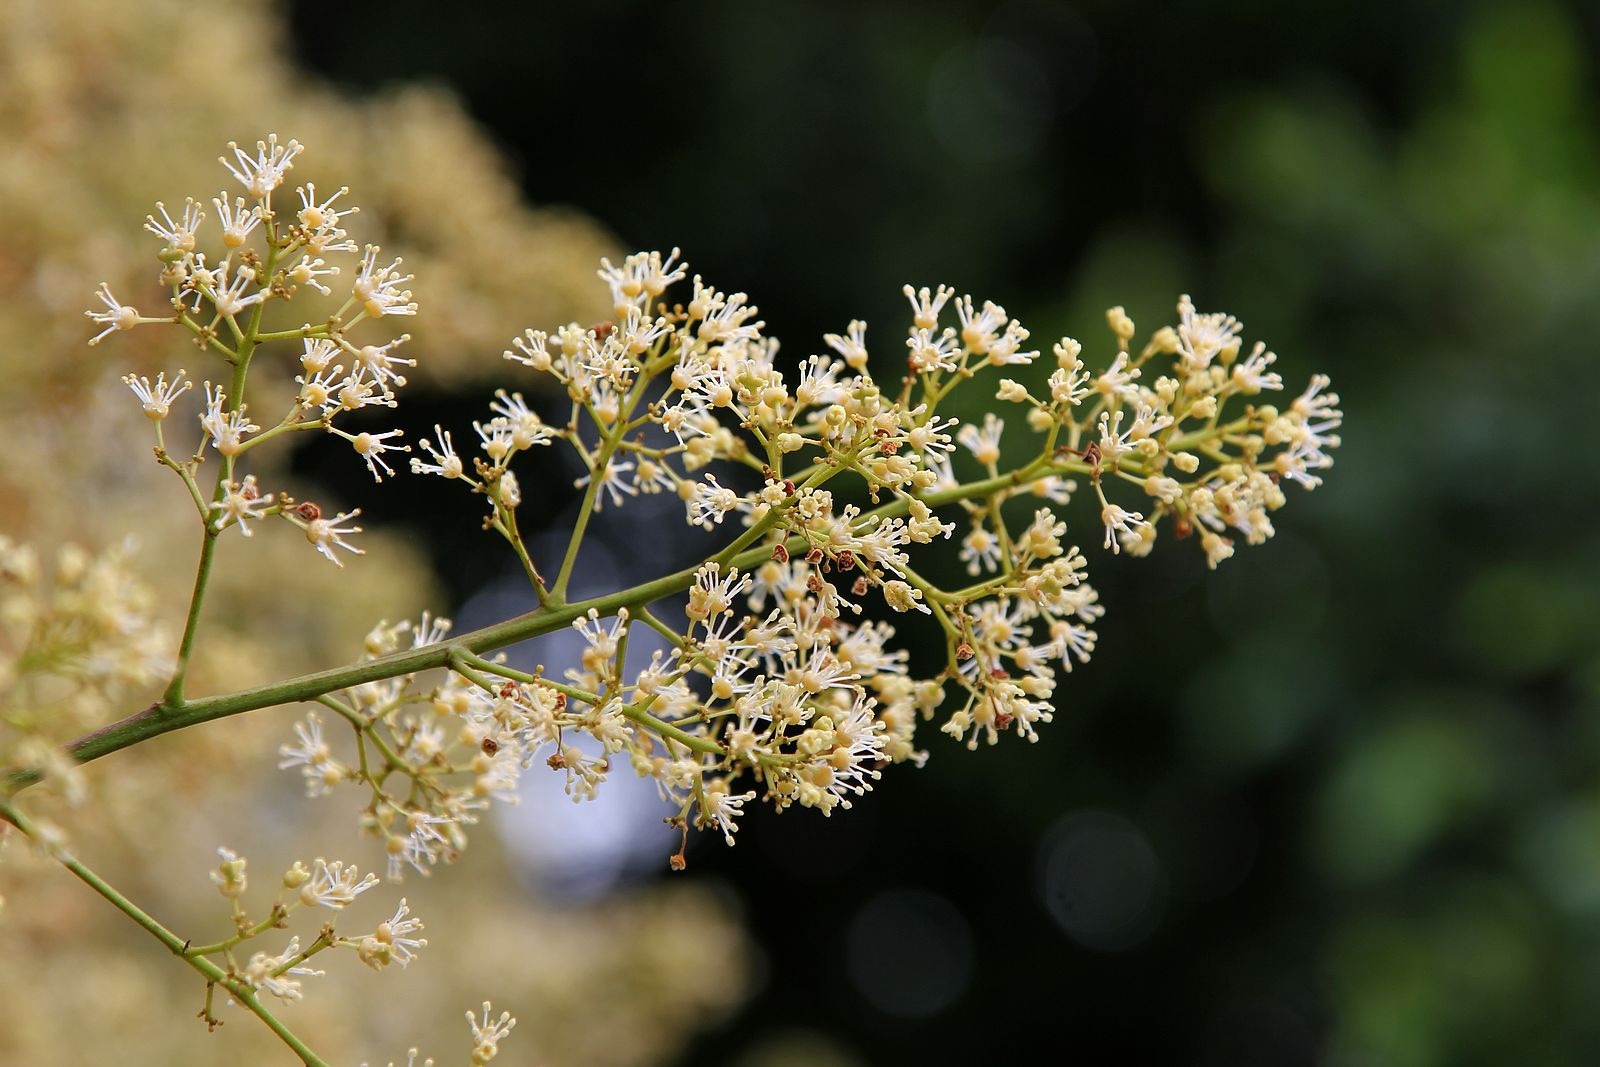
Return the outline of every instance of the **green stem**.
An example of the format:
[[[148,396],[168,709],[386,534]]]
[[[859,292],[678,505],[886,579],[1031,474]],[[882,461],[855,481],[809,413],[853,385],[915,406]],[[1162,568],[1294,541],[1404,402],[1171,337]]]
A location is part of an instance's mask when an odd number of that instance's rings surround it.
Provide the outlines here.
[[[542,607],[438,644],[402,651],[377,659],[317,672],[263,686],[171,705],[159,704],[84,736],[67,747],[79,762],[88,762],[163,734],[253,710],[309,700],[356,685],[446,666],[452,654],[489,652],[566,627],[592,609],[603,616],[679,593],[692,585],[699,570],[698,564],[640,585],[557,607]],[[932,508],[1014,487],[1047,474],[1082,473],[1090,468],[1079,460],[1038,460],[1017,471],[924,495],[920,498]],[[19,769],[8,773],[0,792],[16,792],[41,780],[38,769]],[[742,569],[754,567],[770,557],[771,547],[759,546],[745,550],[727,562]],[[897,497],[864,515],[886,517],[905,514],[909,505],[906,497]],[[796,535],[785,542],[792,552],[803,548],[804,540]]]
[[[207,956],[226,951],[245,941],[260,935],[278,924],[281,918],[280,914],[275,913],[242,931],[231,938],[211,944],[196,946],[191,945],[181,953],[187,957]]]
[[[591,475],[556,579],[549,593],[549,600],[558,605],[565,601],[568,586],[589,521],[595,509],[596,499],[609,466],[609,459],[615,448],[615,441],[607,438],[591,459]]]
[[[180,645],[175,672],[163,696],[162,705],[168,709],[183,706],[186,675],[192,654],[199,620],[212,567],[218,536],[207,523],[204,532],[194,586],[189,607],[184,631]]]
[[[681,649],[686,643],[684,637],[673,628],[669,626],[646,608],[642,605],[636,609],[635,616],[657,632],[670,644]]]
[[[452,658],[452,669],[483,684],[465,664],[469,663],[500,676],[526,684],[544,685],[569,694],[598,707],[605,701],[601,695],[589,693],[499,664],[493,663],[475,655],[458,656]],[[641,706],[633,704],[619,704],[616,709],[625,717],[665,737],[673,739],[695,751],[721,756],[726,754],[722,746],[705,736],[690,733],[652,715]]]
[[[205,977],[209,983],[223,986],[234,999],[260,1018],[301,1060],[305,1067],[330,1067],[263,1005],[249,987],[208,959],[185,956],[185,941],[156,920],[79,861],[69,855],[59,854],[55,857],[69,871],[161,943],[171,952]],[[0,800],[0,818],[10,823],[29,838],[37,840],[36,827],[12,805]]]
[[[1197,444],[1231,433],[1235,433],[1248,427],[1251,420],[1247,417],[1242,417],[1229,423],[1200,430],[1166,441],[1166,448],[1172,452],[1185,451]]]
[[[548,605],[550,597],[542,578],[532,560],[521,537],[514,508],[501,504],[497,492],[494,498],[498,514],[495,522],[496,528],[513,548],[532,586],[541,606]]]

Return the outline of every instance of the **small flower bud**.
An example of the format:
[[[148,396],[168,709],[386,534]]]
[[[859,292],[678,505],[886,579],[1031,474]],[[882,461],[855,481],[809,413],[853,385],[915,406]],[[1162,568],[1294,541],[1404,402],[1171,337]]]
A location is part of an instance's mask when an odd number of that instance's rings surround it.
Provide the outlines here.
[[[1109,309],[1106,314],[1108,324],[1121,343],[1126,344],[1134,335],[1136,328],[1134,322],[1126,313],[1124,308],[1120,305]]]

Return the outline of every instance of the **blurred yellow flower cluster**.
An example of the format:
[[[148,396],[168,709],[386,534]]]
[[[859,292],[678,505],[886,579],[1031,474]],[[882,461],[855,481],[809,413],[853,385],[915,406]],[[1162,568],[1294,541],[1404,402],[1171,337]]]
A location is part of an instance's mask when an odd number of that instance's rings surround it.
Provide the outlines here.
[[[444,90],[407,85],[358,101],[295,70],[277,6],[246,0],[219,14],[170,0],[129,7],[106,0],[20,0],[0,7],[0,350],[0,426],[8,453],[0,478],[6,636],[0,639],[0,717],[40,744],[57,744],[150,701],[166,667],[141,675],[134,666],[172,656],[195,550],[182,487],[143,452],[149,426],[117,377],[191,359],[170,330],[119,332],[115,360],[88,348],[82,309],[103,278],[122,299],[160,315],[166,301],[149,268],[154,239],[137,225],[163,197],[178,214],[183,190],[212,196],[227,178],[214,161],[221,145],[283,127],[318,145],[304,177],[360,191],[362,237],[427,268],[429,315],[408,322],[411,354],[426,354],[412,381],[437,388],[499,370],[498,359],[469,366],[468,356],[495,351],[526,319],[600,318],[606,308],[588,281],[594,260],[614,247],[597,225],[570,211],[528,208],[505,162]],[[402,1060],[407,1045],[459,1050],[462,1007],[487,995],[520,1015],[518,1050],[553,1063],[640,1064],[657,1060],[738,998],[744,985],[745,945],[740,926],[696,887],[642,893],[585,908],[544,904],[515,887],[487,834],[464,877],[409,888],[439,942],[426,982],[368,984],[357,966],[290,1011],[338,1062]],[[204,992],[192,973],[163,963],[115,912],[9,835],[0,835],[0,1017],[0,1062],[262,1063],[284,1054],[269,1031],[243,1021],[211,1035],[193,1019]],[[194,730],[81,773],[96,799],[81,810],[42,804],[74,849],[161,919],[230,932],[204,874],[223,840],[263,863],[337,850],[345,830],[323,831],[320,811],[286,794],[270,759],[283,724],[247,715],[220,732]],[[307,613],[280,586],[304,561],[305,545],[283,537],[221,545],[211,602],[235,608],[211,621],[190,673],[192,691],[209,692],[318,668],[379,616],[397,617],[436,597],[425,561],[402,537],[373,532],[362,543],[384,566],[341,573],[338,593]],[[67,681],[21,661],[37,634],[78,657]],[[97,661],[126,696],[111,702],[83,680]],[[95,1005],[61,1025],[63,1003]],[[685,966],[701,976],[694,984],[674,978]]]

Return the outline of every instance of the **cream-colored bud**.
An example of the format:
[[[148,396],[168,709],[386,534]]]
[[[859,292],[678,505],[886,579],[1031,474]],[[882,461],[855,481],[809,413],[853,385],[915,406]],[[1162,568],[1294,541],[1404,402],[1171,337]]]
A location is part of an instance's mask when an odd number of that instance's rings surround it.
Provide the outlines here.
[[[1132,339],[1136,331],[1135,323],[1126,313],[1121,305],[1109,308],[1106,314],[1108,324],[1121,343],[1125,343]]]

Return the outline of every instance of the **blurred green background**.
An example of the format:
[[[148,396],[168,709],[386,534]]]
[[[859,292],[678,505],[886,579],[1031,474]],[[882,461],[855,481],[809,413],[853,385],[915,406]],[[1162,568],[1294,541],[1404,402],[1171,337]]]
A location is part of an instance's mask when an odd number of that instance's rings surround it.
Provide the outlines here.
[[[421,0],[297,2],[295,44],[306,68],[358,92],[421,77],[451,87],[517,163],[533,202],[579,206],[636,248],[682,247],[696,271],[751,295],[796,358],[857,316],[891,339],[908,317],[898,287],[946,282],[1003,303],[1042,339],[1069,333],[1101,346],[1103,308],[1124,303],[1145,332],[1171,320],[1177,293],[1236,314],[1277,352],[1290,385],[1327,370],[1345,401],[1345,443],[1324,488],[1281,513],[1278,538],[1207,575],[1194,552],[1165,550],[1144,561],[1090,555],[1108,612],[1096,658],[1062,685],[1062,710],[1040,744],[967,753],[938,735],[925,771],[898,770],[843,818],[752,816],[736,849],[698,848],[689,878],[725,880],[738,894],[764,960],[750,1001],[682,1058],[692,1064],[1068,1062],[1081,1064],[1590,1065],[1600,1053],[1600,377],[1600,109],[1595,78],[1600,8],[1556,3],[1328,2],[632,2],[626,0],[440,9]],[[461,602],[492,575],[473,524],[415,520]],[[418,429],[482,406],[477,388],[411,405]],[[386,494],[368,510],[376,525],[435,504]],[[1077,511],[1074,530],[1096,541],[1093,515]]]

